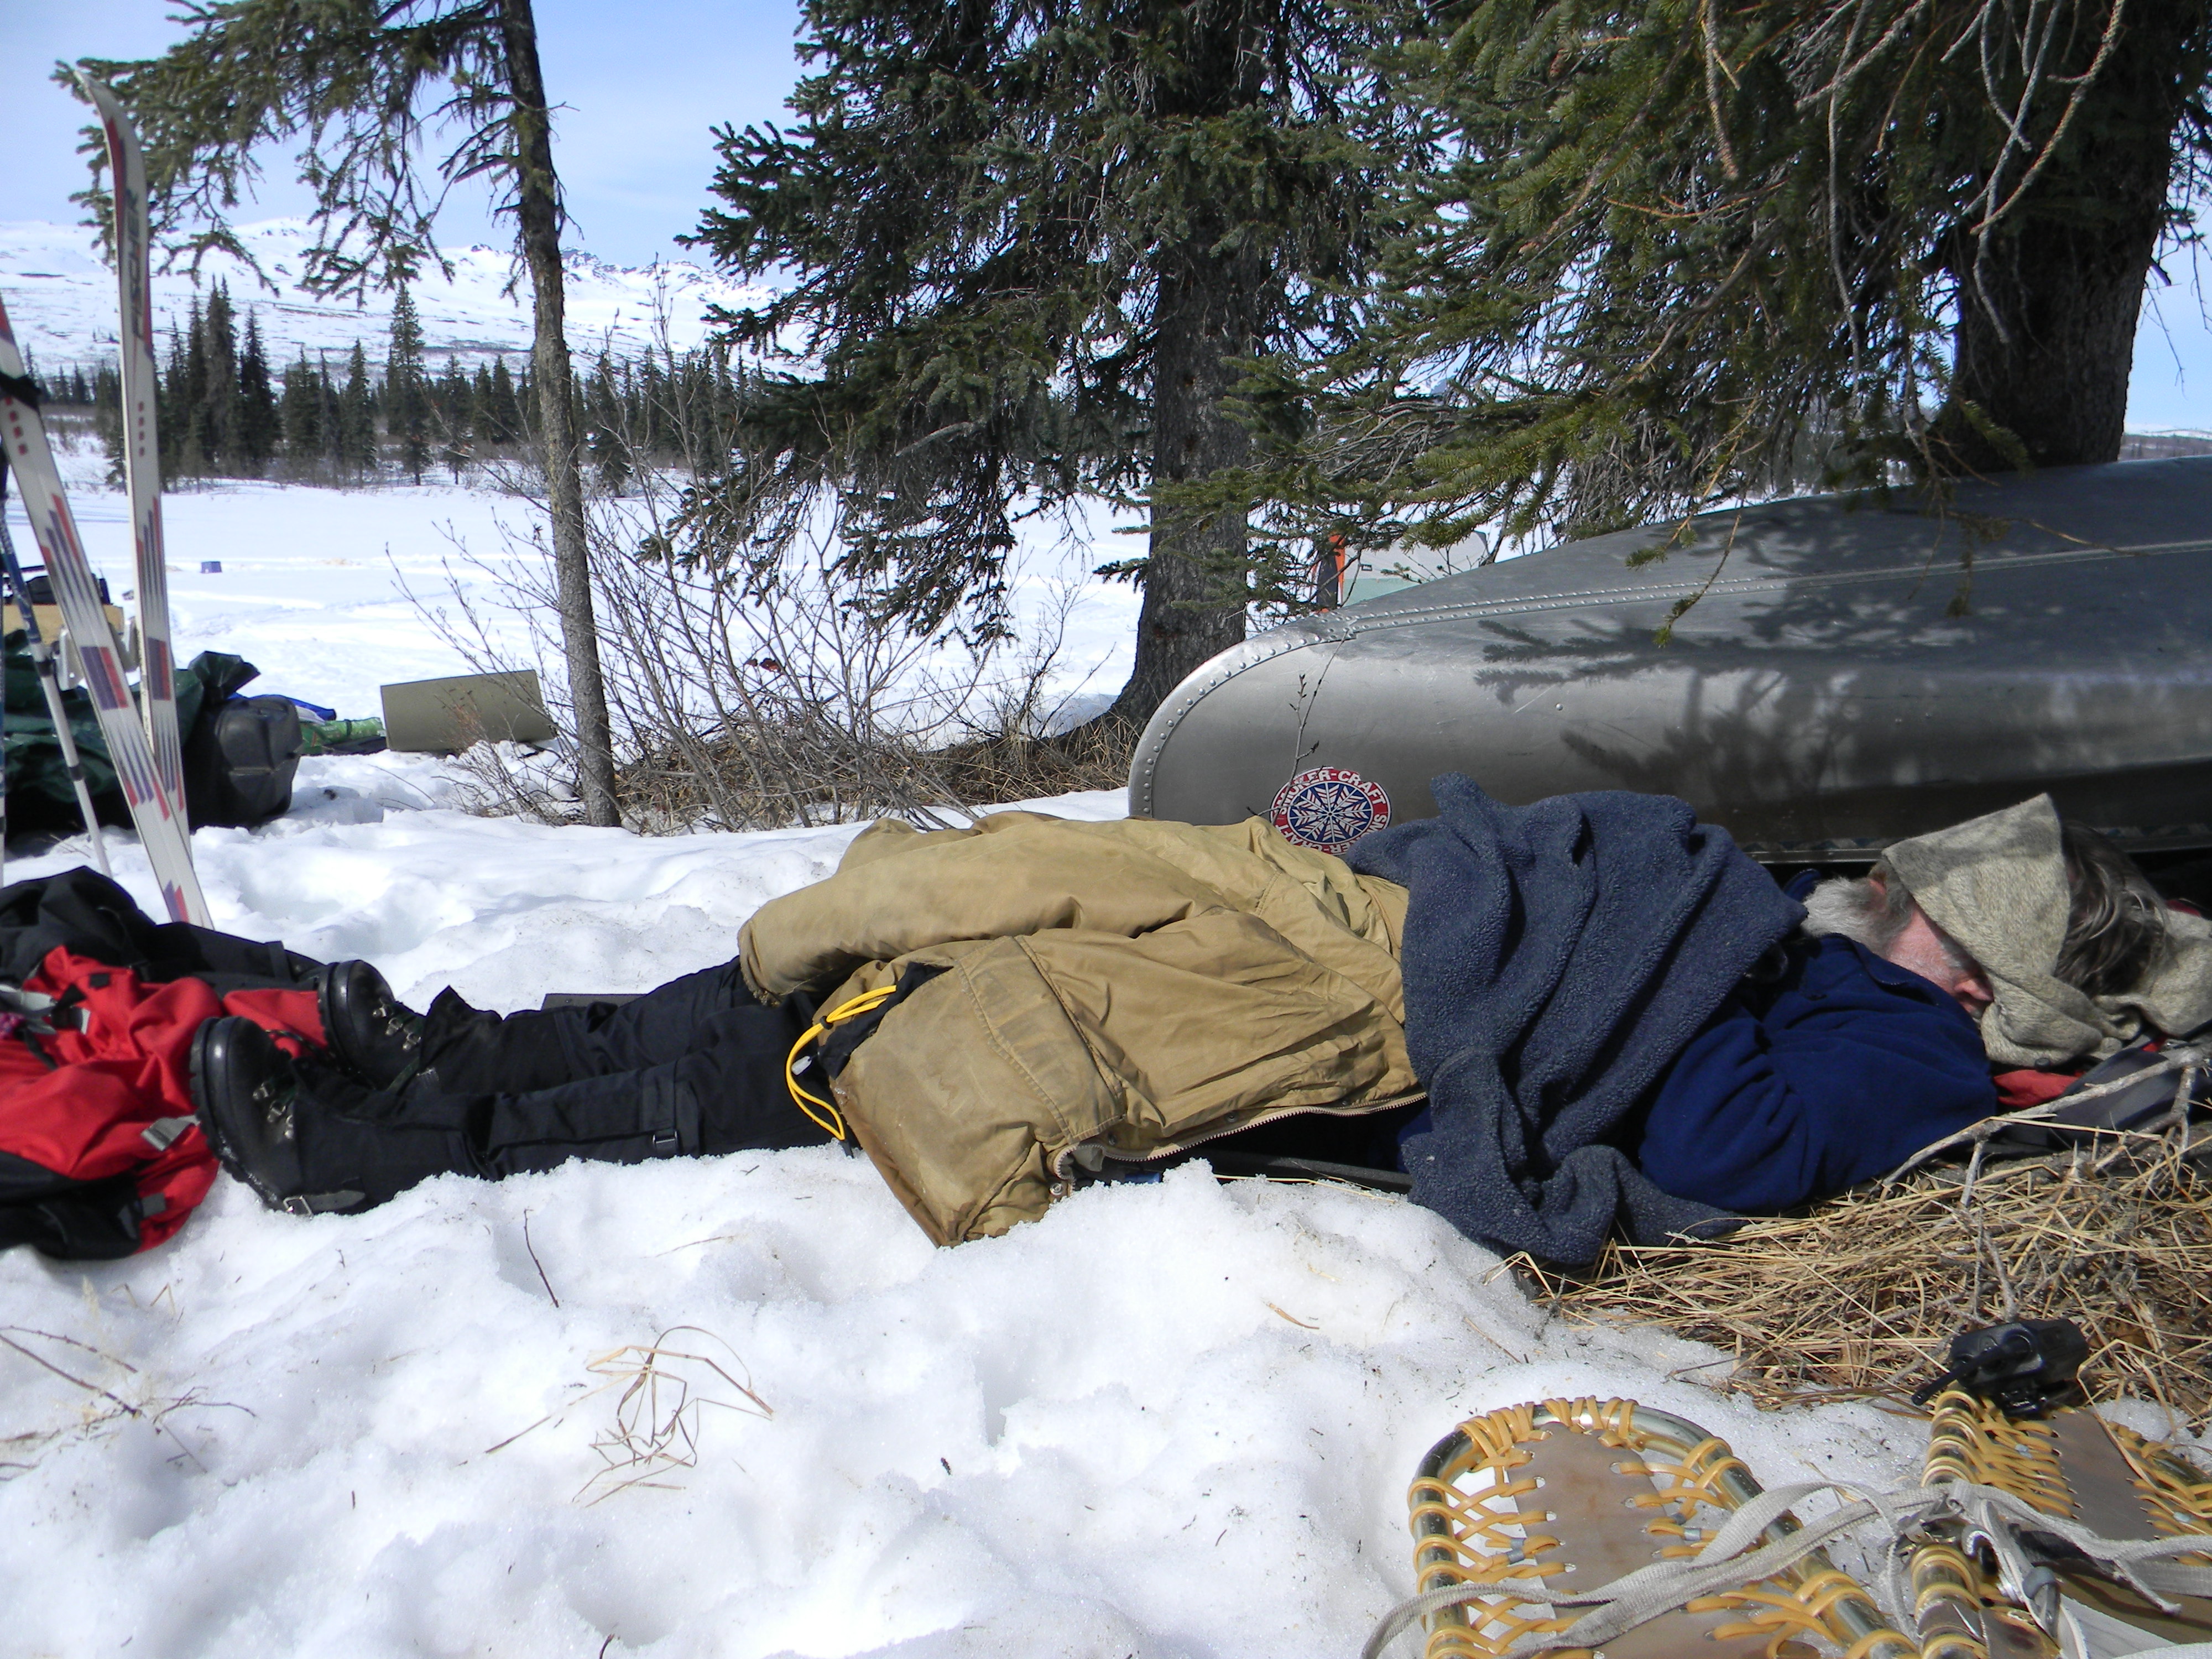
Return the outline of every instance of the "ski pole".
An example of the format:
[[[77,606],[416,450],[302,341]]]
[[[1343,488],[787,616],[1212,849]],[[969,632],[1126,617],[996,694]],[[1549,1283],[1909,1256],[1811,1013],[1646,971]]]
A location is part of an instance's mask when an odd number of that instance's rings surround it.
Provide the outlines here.
[[[94,861],[100,873],[112,878],[112,873],[75,738],[66,714],[52,651],[45,642],[4,517],[8,469],[0,465],[0,565],[27,631],[28,646],[58,743],[65,770],[72,786],[90,843]],[[4,778],[0,778],[0,850],[4,848]]]

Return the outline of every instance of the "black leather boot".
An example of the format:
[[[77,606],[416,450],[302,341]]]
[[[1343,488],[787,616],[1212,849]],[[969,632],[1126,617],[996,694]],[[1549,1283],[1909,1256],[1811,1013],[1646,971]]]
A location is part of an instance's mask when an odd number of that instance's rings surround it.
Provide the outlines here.
[[[383,975],[368,963],[357,960],[334,963],[325,973],[319,993],[320,1012],[330,1053],[345,1069],[375,1090],[397,1088],[412,1079],[422,1066],[424,1018],[398,1001]]]
[[[205,1023],[196,1036],[191,1053],[191,1087],[200,1127],[220,1162],[233,1176],[248,1184],[268,1207],[303,1214],[348,1210],[361,1206],[367,1194],[356,1189],[309,1193],[301,1169],[297,1117],[302,1080],[296,1065],[258,1024],[240,1016]]]

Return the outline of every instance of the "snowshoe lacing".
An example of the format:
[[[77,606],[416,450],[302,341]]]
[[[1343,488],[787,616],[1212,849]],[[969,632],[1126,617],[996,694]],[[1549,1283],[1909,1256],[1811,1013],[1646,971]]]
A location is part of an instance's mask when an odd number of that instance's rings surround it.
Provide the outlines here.
[[[1534,1653],[1581,1659],[1637,1625],[1672,1612],[1703,1616],[1681,1634],[1732,1654],[1810,1655],[1806,1638],[1842,1649],[1853,1659],[1918,1659],[1917,1645],[1889,1627],[1863,1589],[1818,1553],[1816,1540],[1786,1547],[1797,1525],[1778,1503],[1765,1502],[1757,1481],[1724,1442],[1682,1420],[1622,1399],[1519,1405],[1468,1420],[1431,1453],[1409,1491],[1419,1594],[1388,1617],[1365,1650],[1370,1659],[1418,1617],[1430,1621],[1427,1659],[1471,1659]],[[1578,1569],[1577,1540],[1563,1539],[1554,1497],[1522,1507],[1547,1481],[1531,1471],[1539,1443],[1560,1432],[1589,1436],[1620,1455],[1606,1460],[1602,1473],[1621,1482],[1620,1506],[1641,1541],[1617,1536],[1607,1554],[1654,1564],[1585,1590],[1561,1582]],[[1765,1540],[1755,1562],[1733,1559],[1753,1543]]]
[[[1961,1391],[1940,1395],[1935,1405],[1925,1473],[1928,1481],[1954,1480],[2003,1487],[2049,1516],[2074,1516],[2081,1502],[2063,1471],[2057,1424],[2048,1419],[2015,1419]],[[2120,1424],[2100,1420],[2125,1460],[2132,1486],[2155,1526],[2170,1536],[2212,1529],[2212,1481],[2142,1436]],[[2212,1565],[2212,1554],[2180,1558],[2198,1565]]]
[[[1555,1401],[1506,1408],[1470,1419],[1430,1452],[1408,1492],[1419,1592],[1383,1618],[1363,1652],[1374,1659],[1416,1620],[1428,1623],[1427,1659],[1601,1658],[1605,1645],[1663,1617],[1696,1614],[1697,1651],[1796,1659],[1812,1640],[1854,1659],[1989,1659],[1984,1632],[1993,1601],[2028,1635],[2058,1628],[2054,1575],[2021,1536],[2055,1544],[2101,1581],[2124,1587],[2169,1616],[2185,1612],[2180,1598],[2212,1596],[2212,1483],[2136,1437],[2114,1430],[2162,1537],[2106,1538],[2075,1519],[2045,1425],[2008,1419],[1960,1394],[1937,1401],[1937,1433],[1925,1486],[1881,1493],[1820,1480],[1764,1491],[1725,1443],[1685,1420],[1625,1401]],[[1627,1483],[1620,1507],[1645,1513],[1642,1565],[1586,1589],[1564,1583],[1589,1543],[1558,1524],[1561,1492],[1522,1506],[1547,1486],[1529,1466],[1558,1452],[1542,1443],[1560,1433],[1587,1437],[1620,1455],[1594,1474]],[[1864,1528],[1888,1540],[1880,1601],[1820,1553],[1828,1540]],[[1844,1500],[1834,1511],[1801,1526],[1790,1507],[1825,1493]],[[1600,1522],[1616,1534],[1599,1553],[1633,1559],[1616,1522]],[[1996,1419],[1968,1429],[1960,1413],[1969,1408]],[[2061,1639],[2044,1644],[2044,1652],[2079,1651]]]

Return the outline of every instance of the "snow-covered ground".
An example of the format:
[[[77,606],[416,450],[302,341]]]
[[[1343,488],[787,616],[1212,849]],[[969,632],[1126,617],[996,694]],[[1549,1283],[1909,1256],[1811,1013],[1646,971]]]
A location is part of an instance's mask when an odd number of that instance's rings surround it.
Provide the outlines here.
[[[1332,1188],[1217,1183],[1195,1165],[1152,1185],[1090,1190],[1002,1239],[933,1249],[863,1160],[814,1150],[627,1168],[582,1166],[495,1185],[442,1177],[362,1218],[272,1216],[226,1178],[177,1242],[123,1264],[63,1265],[20,1249],[0,1256],[0,1653],[10,1655],[655,1656],[1346,1656],[1413,1581],[1403,1495],[1419,1455],[1466,1413],[1547,1395],[1631,1394],[1722,1432],[1771,1484],[1818,1474],[1893,1486],[1917,1469],[1917,1425],[1857,1405],[1764,1416],[1698,1386],[1718,1356],[1667,1339],[1545,1324],[1480,1249],[1408,1203]],[[440,762],[386,756],[306,762],[292,813],[257,830],[204,830],[195,850],[217,925],[327,958],[368,957],[417,1006],[448,982],[483,1006],[517,1009],[554,990],[634,990],[726,958],[754,908],[832,869],[850,828],[659,838],[470,816]],[[234,489],[171,499],[181,653],[216,644],[261,662],[271,685],[360,713],[377,678],[446,671],[380,560],[432,561],[441,520],[485,535],[503,506],[463,492]],[[124,574],[114,497],[81,496],[97,547]],[[155,888],[136,848],[118,841],[119,874],[150,908]],[[1086,817],[1122,811],[1111,791],[1048,804]],[[31,877],[81,860],[69,845],[8,871]],[[657,1344],[659,1392],[628,1391]],[[1127,611],[1085,625],[1127,635]]]
[[[516,1655],[1346,1656],[1412,1581],[1402,1492],[1419,1453],[1467,1413],[1547,1395],[1630,1394],[1713,1426],[1772,1481],[1820,1474],[1894,1484],[1917,1460],[1914,1426],[1858,1407],[1766,1418],[1668,1374],[1713,1357],[1668,1343],[1542,1324],[1481,1250],[1409,1204],[1338,1189],[1216,1183],[1194,1166],[1154,1186],[1090,1191],[1001,1240],[933,1249],[864,1161],[812,1150],[633,1168],[576,1166],[496,1186],[444,1177],[360,1218],[271,1216],[228,1179],[173,1245],[113,1267],[0,1255],[0,1650],[13,1654]],[[445,806],[436,763],[383,757],[307,762],[295,812],[258,830],[202,830],[195,849],[219,926],[328,957],[368,956],[418,1002],[443,983],[507,1009],[559,989],[630,990],[723,959],[756,905],[832,869],[849,829],[660,839],[475,817]],[[611,1462],[640,1347],[674,1352],[659,1399],[629,1402],[639,1436],[690,1401],[690,1467]],[[1051,804],[1083,817],[1121,811],[1109,792]],[[131,848],[123,878],[151,904],[151,879]],[[70,863],[68,849],[9,870],[27,876]]]
[[[471,672],[461,651],[440,635],[435,618],[461,629],[464,603],[511,662],[535,660],[531,630],[512,608],[515,591],[544,567],[530,506],[473,474],[467,483],[384,484],[348,490],[233,480],[166,493],[162,510],[178,660],[207,648],[243,655],[262,672],[251,690],[289,694],[351,717],[381,714],[380,685]],[[1024,618],[1058,615],[1063,599],[1072,599],[1054,672],[1047,678],[1051,699],[1085,713],[1119,689],[1130,670],[1137,599],[1132,588],[1089,577],[1093,568],[1142,551],[1103,514],[1069,541],[1036,527],[1018,562],[1012,606]],[[74,515],[93,563],[125,607],[135,579],[126,497],[101,485],[106,462],[88,439],[59,455]],[[20,556],[29,565],[38,555],[17,492],[9,492],[5,514]]]

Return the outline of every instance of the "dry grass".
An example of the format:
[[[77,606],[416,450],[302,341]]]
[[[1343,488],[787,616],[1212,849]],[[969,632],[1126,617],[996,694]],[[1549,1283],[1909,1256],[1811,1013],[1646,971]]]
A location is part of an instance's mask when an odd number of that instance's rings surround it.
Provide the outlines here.
[[[634,1486],[669,1486],[676,1473],[697,1467],[702,1411],[709,1406],[766,1419],[774,1412],[744,1378],[712,1356],[672,1346],[669,1339],[684,1332],[721,1346],[739,1374],[744,1368],[725,1342],[697,1327],[679,1326],[665,1332],[651,1345],[631,1344],[590,1360],[586,1370],[606,1380],[592,1394],[618,1389],[613,1423],[591,1443],[603,1466],[576,1495],[578,1502],[590,1505]],[[720,1388],[734,1392],[740,1400],[726,1399],[697,1390]]]
[[[1127,784],[1130,761],[1142,726],[1133,722],[1101,720],[1054,737],[994,736],[957,744],[927,757],[952,798],[966,805],[999,804],[1084,791],[1122,788]]]
[[[774,1418],[773,1407],[755,1390],[742,1360],[723,1339],[701,1328],[682,1324],[664,1331],[650,1344],[629,1344],[591,1358],[584,1369],[600,1381],[551,1413],[486,1449],[485,1455],[495,1455],[544,1426],[562,1424],[576,1409],[611,1392],[616,1395],[611,1422],[590,1442],[601,1464],[574,1497],[586,1507],[635,1486],[670,1488],[699,1462],[703,1412],[709,1407],[763,1419]],[[723,1358],[693,1350],[709,1344],[721,1348]],[[694,1340],[679,1347],[671,1340],[680,1334]]]
[[[894,732],[876,732],[862,742],[829,722],[793,720],[661,747],[621,768],[617,790],[626,821],[650,829],[681,827],[703,820],[730,828],[775,826],[797,821],[845,822],[882,816],[902,816],[921,823],[959,823],[963,808],[1038,799],[1079,791],[1123,787],[1139,729],[1134,724],[1097,722],[1054,738],[992,733],[934,748]]]
[[[142,1425],[158,1436],[166,1436],[178,1449],[172,1462],[187,1460],[204,1472],[199,1457],[167,1420],[179,1412],[220,1408],[252,1413],[232,1402],[209,1401],[198,1387],[178,1395],[162,1395],[138,1368],[95,1346],[66,1335],[17,1326],[0,1327],[0,1346],[80,1392],[75,1410],[56,1415],[40,1426],[0,1436],[0,1483],[32,1471],[45,1451],[66,1439],[104,1436],[131,1422]],[[92,1380],[81,1372],[96,1369],[101,1380]]]
[[[1721,1244],[1609,1248],[1589,1278],[1574,1280],[1517,1263],[1539,1282],[1543,1299],[1567,1316],[1656,1326],[1734,1353],[1736,1364],[1717,1385],[1770,1408],[1819,1398],[1902,1397],[1935,1372],[1959,1329],[2024,1318],[2072,1318],[2087,1331],[2092,1349],[2081,1378],[2093,1400],[2132,1396],[2157,1401],[2194,1427],[2212,1419],[2212,1173],[2184,1152],[2207,1149],[2175,1131],[2101,1137],[2096,1148],[2008,1164],[1925,1168],[1894,1183],[1847,1194],[1800,1216],[1751,1221]]]

